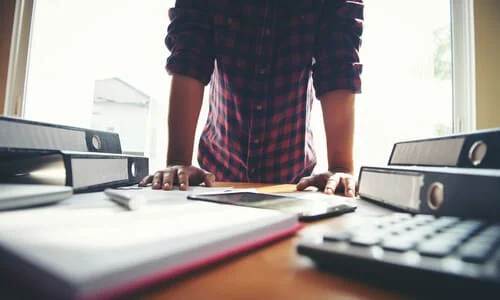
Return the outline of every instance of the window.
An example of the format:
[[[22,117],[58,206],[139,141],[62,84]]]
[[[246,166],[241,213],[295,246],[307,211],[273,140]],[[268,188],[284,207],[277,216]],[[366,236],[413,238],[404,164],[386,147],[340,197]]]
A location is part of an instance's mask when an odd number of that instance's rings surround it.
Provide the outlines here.
[[[163,43],[169,21],[167,11],[174,1],[154,0],[147,1],[125,0],[36,0],[32,23],[31,44],[24,110],[24,118],[119,132],[123,151],[127,153],[146,155],[150,157],[150,165],[156,167],[164,165],[166,142],[166,128],[167,104],[170,78],[163,69],[168,53]]]
[[[151,172],[165,165],[167,111],[170,80],[163,67],[168,54],[163,42],[169,21],[167,11],[176,1],[154,0],[147,1],[125,0],[35,0],[24,102],[23,118],[119,132],[125,152],[150,156]],[[356,110],[355,160],[357,170],[362,165],[386,164],[393,142],[401,140],[436,136],[466,129],[457,127],[457,114],[470,98],[454,96],[453,75],[465,62],[456,58],[469,44],[468,36],[451,35],[457,29],[450,24],[464,24],[461,14],[455,11],[453,4],[461,1],[433,0],[417,1],[403,0],[365,0],[365,27],[361,57],[364,65],[363,78],[363,93],[357,97]],[[316,130],[315,142],[319,158],[317,171],[326,170],[326,146],[320,104],[315,102],[312,121]],[[196,136],[199,137],[207,111],[205,100]],[[468,8],[461,5],[458,11],[464,13]]]

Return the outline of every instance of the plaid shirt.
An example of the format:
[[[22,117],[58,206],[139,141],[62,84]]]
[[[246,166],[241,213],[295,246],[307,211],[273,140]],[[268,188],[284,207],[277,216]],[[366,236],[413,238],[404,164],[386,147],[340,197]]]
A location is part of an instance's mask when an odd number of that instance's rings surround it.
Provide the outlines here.
[[[188,76],[207,84],[211,81],[209,99],[209,114],[199,143],[198,158],[201,167],[214,173],[217,180],[286,183],[296,183],[301,177],[310,175],[316,163],[310,120],[314,91],[317,98],[331,90],[344,89],[359,93],[361,89],[360,75],[361,69],[358,53],[361,41],[363,13],[363,0],[256,0],[252,1],[234,0],[177,0],[175,7],[169,10],[170,24],[165,42],[171,53],[167,60],[166,70],[170,73]]]

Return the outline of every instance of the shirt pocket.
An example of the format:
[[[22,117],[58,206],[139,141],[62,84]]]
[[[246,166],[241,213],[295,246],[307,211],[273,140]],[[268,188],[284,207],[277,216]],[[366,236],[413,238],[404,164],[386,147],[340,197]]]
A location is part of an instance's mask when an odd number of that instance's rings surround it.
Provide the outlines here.
[[[307,7],[306,9],[301,11],[295,10],[290,11],[288,17],[283,19],[286,20],[281,24],[278,45],[278,67],[283,66],[292,65],[300,70],[304,67],[312,67],[316,39],[320,24],[320,12],[314,7]]]
[[[257,25],[251,17],[245,16],[242,10],[232,9],[228,12],[218,12],[213,15],[213,35],[215,55],[219,67],[223,67],[225,71],[231,74],[240,72],[252,65],[252,63],[255,48]]]
[[[218,14],[213,15],[214,29],[214,42],[217,52],[223,54],[229,54],[233,52],[237,46],[236,42],[239,40],[239,35],[241,34],[242,26],[242,21],[241,16],[236,15]]]

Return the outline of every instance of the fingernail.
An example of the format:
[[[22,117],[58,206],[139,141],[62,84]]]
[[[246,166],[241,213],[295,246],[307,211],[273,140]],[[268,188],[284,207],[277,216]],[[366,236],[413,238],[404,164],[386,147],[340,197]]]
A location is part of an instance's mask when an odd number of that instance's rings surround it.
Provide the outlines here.
[[[185,188],[185,184],[183,183],[181,183],[180,186],[181,189],[184,189]]]
[[[168,189],[170,186],[170,184],[169,183],[165,183],[164,185],[164,189]]]

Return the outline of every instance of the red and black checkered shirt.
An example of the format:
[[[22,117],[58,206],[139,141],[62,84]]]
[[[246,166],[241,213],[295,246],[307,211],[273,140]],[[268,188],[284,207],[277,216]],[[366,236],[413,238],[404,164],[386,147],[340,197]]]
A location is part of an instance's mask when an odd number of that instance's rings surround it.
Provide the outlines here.
[[[169,10],[170,23],[165,43],[171,52],[166,67],[169,73],[189,76],[210,85],[208,117],[199,143],[198,158],[201,167],[214,173],[217,180],[288,183],[296,183],[301,177],[310,175],[316,163],[310,124],[311,109],[314,95],[319,98],[328,91],[346,89],[358,93],[361,89],[360,75],[361,69],[358,52],[361,41],[363,14],[363,0],[346,1],[342,0],[177,0],[175,7]]]

